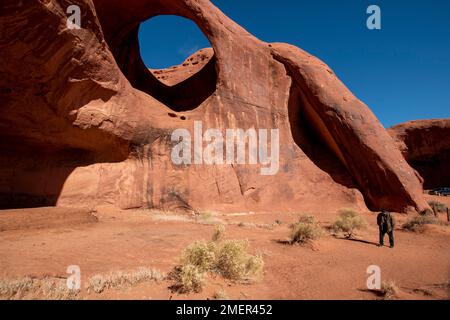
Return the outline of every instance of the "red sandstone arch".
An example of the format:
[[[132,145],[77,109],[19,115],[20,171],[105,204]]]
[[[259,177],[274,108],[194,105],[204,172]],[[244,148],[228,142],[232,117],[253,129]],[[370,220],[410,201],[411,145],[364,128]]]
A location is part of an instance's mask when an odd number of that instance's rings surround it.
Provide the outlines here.
[[[429,209],[422,195],[421,182],[372,112],[347,89],[324,63],[299,49],[285,44],[267,44],[257,39],[227,17],[208,0],[78,0],[74,2],[82,7],[82,30],[66,29],[65,1],[25,2],[6,0],[1,4],[0,19],[5,35],[0,44],[3,59],[9,62],[0,64],[0,96],[4,102],[0,115],[0,135],[25,146],[28,153],[45,148],[57,153],[65,149],[86,151],[90,154],[88,163],[82,161],[81,152],[76,152],[69,166],[66,160],[56,161],[49,156],[50,166],[69,168],[60,178],[52,193],[57,204],[66,205],[111,203],[123,207],[187,208],[192,210],[255,211],[305,210],[316,203],[333,208],[345,205],[363,207],[358,191],[333,180],[332,174],[319,167],[294,141],[289,118],[289,108],[301,108],[312,127],[312,133],[320,137],[356,183],[371,208],[376,209],[383,207],[398,211]],[[177,107],[175,117],[169,116],[171,94],[158,88],[139,56],[137,33],[139,23],[154,16],[167,14],[177,15],[193,20],[211,42],[215,52],[214,64],[217,77],[215,93],[207,98]],[[194,120],[202,120],[213,128],[279,128],[281,136],[281,172],[276,177],[260,177],[259,168],[247,166],[202,167],[176,168],[170,162],[170,133],[177,128],[190,128]],[[12,181],[14,176],[21,176],[25,182],[18,187],[8,182],[0,186],[0,194],[8,196],[15,193],[46,197],[33,183],[25,169],[11,161],[24,155],[7,143],[5,147],[12,152],[12,156],[3,156],[4,163],[13,163],[10,168],[4,167],[0,174],[4,181]],[[299,105],[289,104],[293,85],[302,97]],[[48,177],[42,158],[35,156],[38,174]]]

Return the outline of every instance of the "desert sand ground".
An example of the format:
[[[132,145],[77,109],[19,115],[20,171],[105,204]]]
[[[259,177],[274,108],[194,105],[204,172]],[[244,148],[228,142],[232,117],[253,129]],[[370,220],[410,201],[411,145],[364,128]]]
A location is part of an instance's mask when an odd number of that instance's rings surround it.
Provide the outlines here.
[[[78,297],[82,299],[211,299],[216,291],[224,290],[231,299],[381,299],[376,293],[366,289],[367,267],[371,265],[381,266],[382,281],[394,280],[401,290],[398,299],[450,299],[450,227],[429,225],[423,233],[414,233],[400,230],[401,224],[408,218],[397,213],[396,249],[377,248],[378,233],[376,225],[376,213],[366,212],[362,214],[369,223],[367,231],[359,232],[356,240],[337,239],[329,234],[307,246],[293,246],[282,243],[289,236],[289,224],[295,221],[300,213],[258,214],[247,213],[235,214],[217,214],[196,218],[188,216],[161,214],[146,210],[123,211],[110,207],[100,207],[92,212],[80,209],[51,208],[23,209],[0,211],[0,279],[19,279],[27,276],[35,278],[67,278],[66,268],[70,265],[77,265],[81,267],[82,290]],[[128,271],[143,267],[155,268],[167,274],[179,261],[179,257],[185,247],[197,240],[210,240],[217,222],[226,223],[226,237],[230,239],[249,239],[251,252],[262,252],[265,264],[263,279],[251,284],[234,283],[215,277],[210,277],[202,293],[182,294],[174,293],[169,288],[171,284],[170,280],[152,281],[126,287],[106,290],[102,294],[88,293],[84,288],[88,278],[95,274],[103,274],[113,271]],[[307,214],[314,214],[323,227],[330,225],[336,217],[336,212],[322,212],[318,210]],[[450,198],[426,196],[430,199],[436,199],[450,205]],[[273,224],[278,220],[281,224]]]

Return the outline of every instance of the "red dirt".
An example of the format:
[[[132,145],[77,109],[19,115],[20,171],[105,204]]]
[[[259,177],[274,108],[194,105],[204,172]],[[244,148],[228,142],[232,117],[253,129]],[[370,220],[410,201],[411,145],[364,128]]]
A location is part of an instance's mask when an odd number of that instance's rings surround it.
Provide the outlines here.
[[[424,233],[418,234],[397,230],[396,235],[397,248],[393,249],[376,247],[377,229],[375,223],[375,213],[367,212],[362,214],[370,224],[368,230],[358,235],[359,241],[350,241],[327,236],[306,247],[282,244],[278,240],[285,240],[289,232],[288,225],[298,217],[298,213],[226,215],[216,217],[228,223],[226,230],[228,239],[249,239],[251,252],[263,252],[265,264],[263,279],[250,285],[237,284],[210,277],[203,293],[186,295],[173,294],[168,288],[172,284],[168,281],[143,283],[126,289],[112,289],[100,294],[88,294],[83,290],[80,297],[90,299],[209,299],[222,286],[232,299],[378,299],[377,295],[365,289],[367,277],[366,270],[369,265],[377,265],[381,267],[383,281],[394,280],[401,289],[400,299],[450,299],[450,291],[437,285],[442,285],[450,279],[450,228],[443,226],[429,226]],[[0,213],[0,229],[4,229],[5,224],[22,223],[24,214],[28,214],[29,222],[26,229],[0,231],[0,278],[5,279],[20,278],[29,275],[37,277],[51,276],[66,277],[65,271],[68,265],[79,265],[82,273],[82,289],[87,278],[96,273],[133,270],[142,266],[154,268],[167,272],[178,263],[178,258],[183,249],[194,241],[202,239],[210,240],[214,226],[184,221],[160,221],[152,217],[155,213],[143,210],[123,211],[110,207],[99,207],[95,214],[99,222],[90,218],[83,223],[54,224],[55,215],[73,221],[73,217],[63,213],[64,209],[49,208],[41,209],[38,215],[32,215],[26,210],[10,210]],[[322,212],[312,211],[323,227],[329,225],[335,218],[336,212]],[[283,223],[273,229],[237,226],[239,222],[272,224],[277,219]],[[413,289],[427,289],[432,291],[432,296],[415,293]],[[450,205],[450,198],[440,198],[428,196]],[[43,229],[44,209],[48,216],[48,225]],[[399,227],[408,217],[397,215]],[[40,224],[32,223],[36,217]]]

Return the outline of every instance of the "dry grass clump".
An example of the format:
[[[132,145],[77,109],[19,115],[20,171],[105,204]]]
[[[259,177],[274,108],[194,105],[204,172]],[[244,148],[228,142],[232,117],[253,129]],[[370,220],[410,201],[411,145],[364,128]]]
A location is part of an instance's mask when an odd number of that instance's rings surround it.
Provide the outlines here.
[[[322,228],[316,223],[314,216],[308,216],[304,215],[299,217],[299,221],[296,223],[291,225],[290,244],[304,244],[317,239],[321,237],[324,233]]]
[[[97,274],[89,278],[88,281],[87,288],[88,292],[102,293],[104,291],[110,289],[114,289],[126,287],[130,287],[137,284],[145,282],[154,281],[160,281],[164,279],[164,275],[160,271],[148,268],[142,267],[135,271],[129,272],[118,271],[112,272],[108,274]]]
[[[259,223],[245,222],[241,222],[236,225],[239,227],[252,229],[256,228],[269,230],[273,230],[278,226],[282,224],[282,222],[278,220],[277,220],[274,222],[269,224],[267,223]]]
[[[205,272],[212,269],[215,263],[216,257],[216,244],[213,242],[197,241],[189,246],[185,249],[182,255],[181,261],[182,265],[192,265],[197,267],[201,272]]]
[[[197,266],[190,264],[186,264],[184,265],[180,265],[175,267],[173,271],[170,273],[169,278],[176,283],[170,288],[179,293],[184,293],[195,292],[197,293],[202,291],[202,289],[206,282],[206,272],[200,270]]]
[[[186,216],[169,214],[159,213],[155,213],[151,215],[151,217],[154,221],[169,222],[193,222],[191,221],[193,220]]]
[[[218,225],[216,228],[212,238],[213,242],[219,242],[223,240],[225,236],[225,226],[223,225]]]
[[[311,215],[300,215],[298,219],[298,222],[301,223],[305,223],[312,224],[316,223],[315,217]]]
[[[207,225],[216,225],[225,224],[224,221],[219,218],[217,218],[217,213],[211,212],[203,212],[201,213],[200,213],[196,216],[195,221],[200,224]]]
[[[213,299],[216,300],[230,300],[230,298],[227,293],[222,287],[221,289],[215,292],[213,296]]]
[[[44,297],[49,300],[74,300],[78,299],[78,294],[79,296],[80,291],[67,288],[66,279],[59,279],[52,281],[46,280],[42,281],[40,286]]]
[[[431,200],[433,201],[429,201],[428,203],[432,209],[435,214],[440,213],[446,213],[447,211],[448,206],[444,203],[440,203],[442,202]]]
[[[331,229],[332,230],[337,233],[344,232],[345,237],[349,239],[352,238],[357,230],[363,230],[367,228],[367,223],[365,219],[359,215],[359,213],[352,209],[345,208],[340,210],[337,220],[332,224]]]
[[[448,224],[444,222],[439,220],[439,219],[432,215],[416,215],[403,224],[402,227],[405,230],[413,232],[422,232],[425,230],[425,226],[428,225],[448,225]]]
[[[28,277],[20,279],[6,280],[0,280],[0,298],[9,300],[16,299],[32,299],[55,300],[74,300],[78,298],[79,291],[70,289],[67,287],[65,279],[52,279],[48,278],[40,279],[35,279]]]
[[[439,288],[444,289],[448,289],[446,288],[450,289],[450,279],[447,280],[443,283],[436,284],[433,286]]]
[[[237,281],[250,281],[255,279],[262,274],[264,263],[260,255],[252,255],[247,252],[248,248],[248,241],[242,240],[224,240],[225,232],[223,225],[217,226],[213,237],[213,241],[208,242],[202,241],[198,241],[192,244],[185,249],[181,257],[181,265],[175,267],[170,275],[170,279],[174,281],[173,290],[181,293],[196,292],[200,292],[205,282],[206,276],[208,273],[220,275],[226,279]]]
[[[383,299],[390,300],[395,299],[400,291],[397,285],[394,281],[386,281],[382,283],[380,292],[383,298]]]
[[[217,244],[215,252],[216,252],[216,258],[214,268],[211,270],[221,275],[226,279],[238,281],[250,281],[258,277],[262,274],[264,263],[262,257],[259,255],[252,255],[247,252],[249,244],[247,240],[227,240]]]
[[[36,283],[31,278],[27,277],[26,278],[10,280],[0,280],[0,297],[7,299],[12,299],[16,297],[19,298],[23,297],[26,294],[32,291],[36,291]]]
[[[418,289],[414,289],[413,292],[419,294],[423,294],[421,295],[429,297],[433,296],[433,291],[429,289],[423,288],[416,288]]]

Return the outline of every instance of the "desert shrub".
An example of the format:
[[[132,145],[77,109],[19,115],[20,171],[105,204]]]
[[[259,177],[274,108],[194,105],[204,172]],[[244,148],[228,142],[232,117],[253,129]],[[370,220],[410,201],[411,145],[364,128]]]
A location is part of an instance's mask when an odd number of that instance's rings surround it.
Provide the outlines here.
[[[403,229],[414,232],[423,232],[426,225],[446,225],[446,223],[440,221],[439,219],[432,215],[416,215],[403,224],[402,227]]]
[[[179,293],[201,292],[203,287],[206,282],[205,275],[206,277],[206,273],[200,270],[197,266],[190,264],[185,264],[183,265],[178,265],[169,273],[168,278],[174,281],[174,284],[170,287],[173,291],[177,291]]]
[[[213,299],[216,300],[230,300],[230,299],[226,291],[222,288],[221,289],[215,292],[213,296]]]
[[[199,241],[192,244],[184,250],[181,261],[183,265],[192,265],[197,267],[201,272],[205,272],[210,270],[214,265],[216,257],[216,250],[214,242],[207,243],[204,241]]]
[[[343,232],[347,238],[352,238],[357,230],[362,230],[367,227],[367,223],[365,219],[360,216],[357,212],[352,209],[340,209],[338,217],[330,228],[336,232]]]
[[[225,224],[225,222],[216,216],[219,214],[212,212],[203,212],[198,214],[197,215],[195,219],[197,223],[205,225],[216,225]]]
[[[416,293],[421,294],[425,296],[429,296],[427,297],[433,296],[433,291],[429,289],[423,288],[416,288],[418,289],[414,289],[413,292]]]
[[[301,223],[305,223],[312,224],[316,223],[315,217],[311,215],[300,215],[298,219],[298,222]]]
[[[311,216],[302,216],[299,218],[299,222],[291,225],[290,243],[292,244],[296,243],[300,244],[304,244],[310,241],[315,240],[319,238],[323,235],[323,231],[321,227],[315,222],[315,217]]]
[[[450,289],[450,279],[447,279],[445,282],[438,284],[435,285],[435,287],[444,289],[448,289],[446,288]]]
[[[141,283],[151,281],[160,281],[164,279],[164,275],[160,271],[148,268],[141,267],[135,271],[127,272],[117,271],[106,274],[97,274],[92,276],[88,279],[87,288],[89,292],[101,293],[106,290],[111,289],[115,289],[125,287],[129,287]]]
[[[99,275],[99,274],[93,276],[89,278],[87,288],[89,292],[102,293],[105,289],[109,288],[107,277],[106,275]]]
[[[26,278],[10,280],[0,280],[0,296],[7,299],[11,299],[17,296],[22,297],[29,292],[36,290],[36,283],[31,278],[27,277]]]
[[[153,213],[151,214],[151,218],[156,221],[167,222],[192,222],[192,219],[188,218],[190,217],[179,215],[175,215],[163,213],[156,212],[158,213]]]
[[[78,296],[80,291],[67,288],[66,279],[59,279],[51,280],[45,279],[47,280],[40,280],[39,283],[43,297],[50,300],[75,300],[80,298]]]
[[[256,228],[269,230],[273,230],[278,226],[282,224],[281,221],[277,220],[275,222],[270,224],[264,223],[259,223],[245,222],[241,222],[236,225],[239,227],[252,229]]]
[[[254,223],[245,222],[241,222],[237,224],[239,226],[237,227],[248,228],[257,228],[257,225]]]
[[[447,205],[438,201],[429,201],[428,203],[433,210],[433,212],[438,213],[446,213],[448,208]]]
[[[240,281],[241,280],[252,280],[261,274],[264,264],[262,258],[259,256],[255,256],[247,253],[248,245],[248,241],[228,240],[220,244],[217,249],[214,271],[220,274],[227,279]]]
[[[187,264],[182,266],[181,265],[179,276],[179,283],[181,287],[181,292],[200,292],[205,283],[205,273],[196,266],[191,264]]]
[[[212,239],[214,242],[218,242],[222,241],[225,235],[225,226],[222,224],[218,225],[217,225],[214,233]]]
[[[400,290],[394,281],[386,281],[382,283],[380,292],[382,295],[384,299],[390,300],[395,298],[398,294]]]
[[[171,273],[170,278],[176,282],[172,287],[174,290],[183,293],[194,291],[196,292],[201,291],[202,287],[205,283],[206,273],[213,273],[218,274],[226,279],[240,281],[246,281],[255,279],[262,274],[264,263],[260,255],[252,255],[247,252],[248,246],[248,241],[238,240],[223,240],[225,236],[225,228],[218,226],[213,236],[213,241],[208,242],[202,241],[198,241],[186,248],[182,254],[181,261],[181,265],[175,267]]]
[[[33,279],[29,277],[26,277],[21,279],[5,280],[0,280],[0,298],[5,299],[38,299],[61,300],[73,300],[78,298],[79,290],[72,290],[68,288],[64,279],[53,279],[49,278],[39,279]]]

